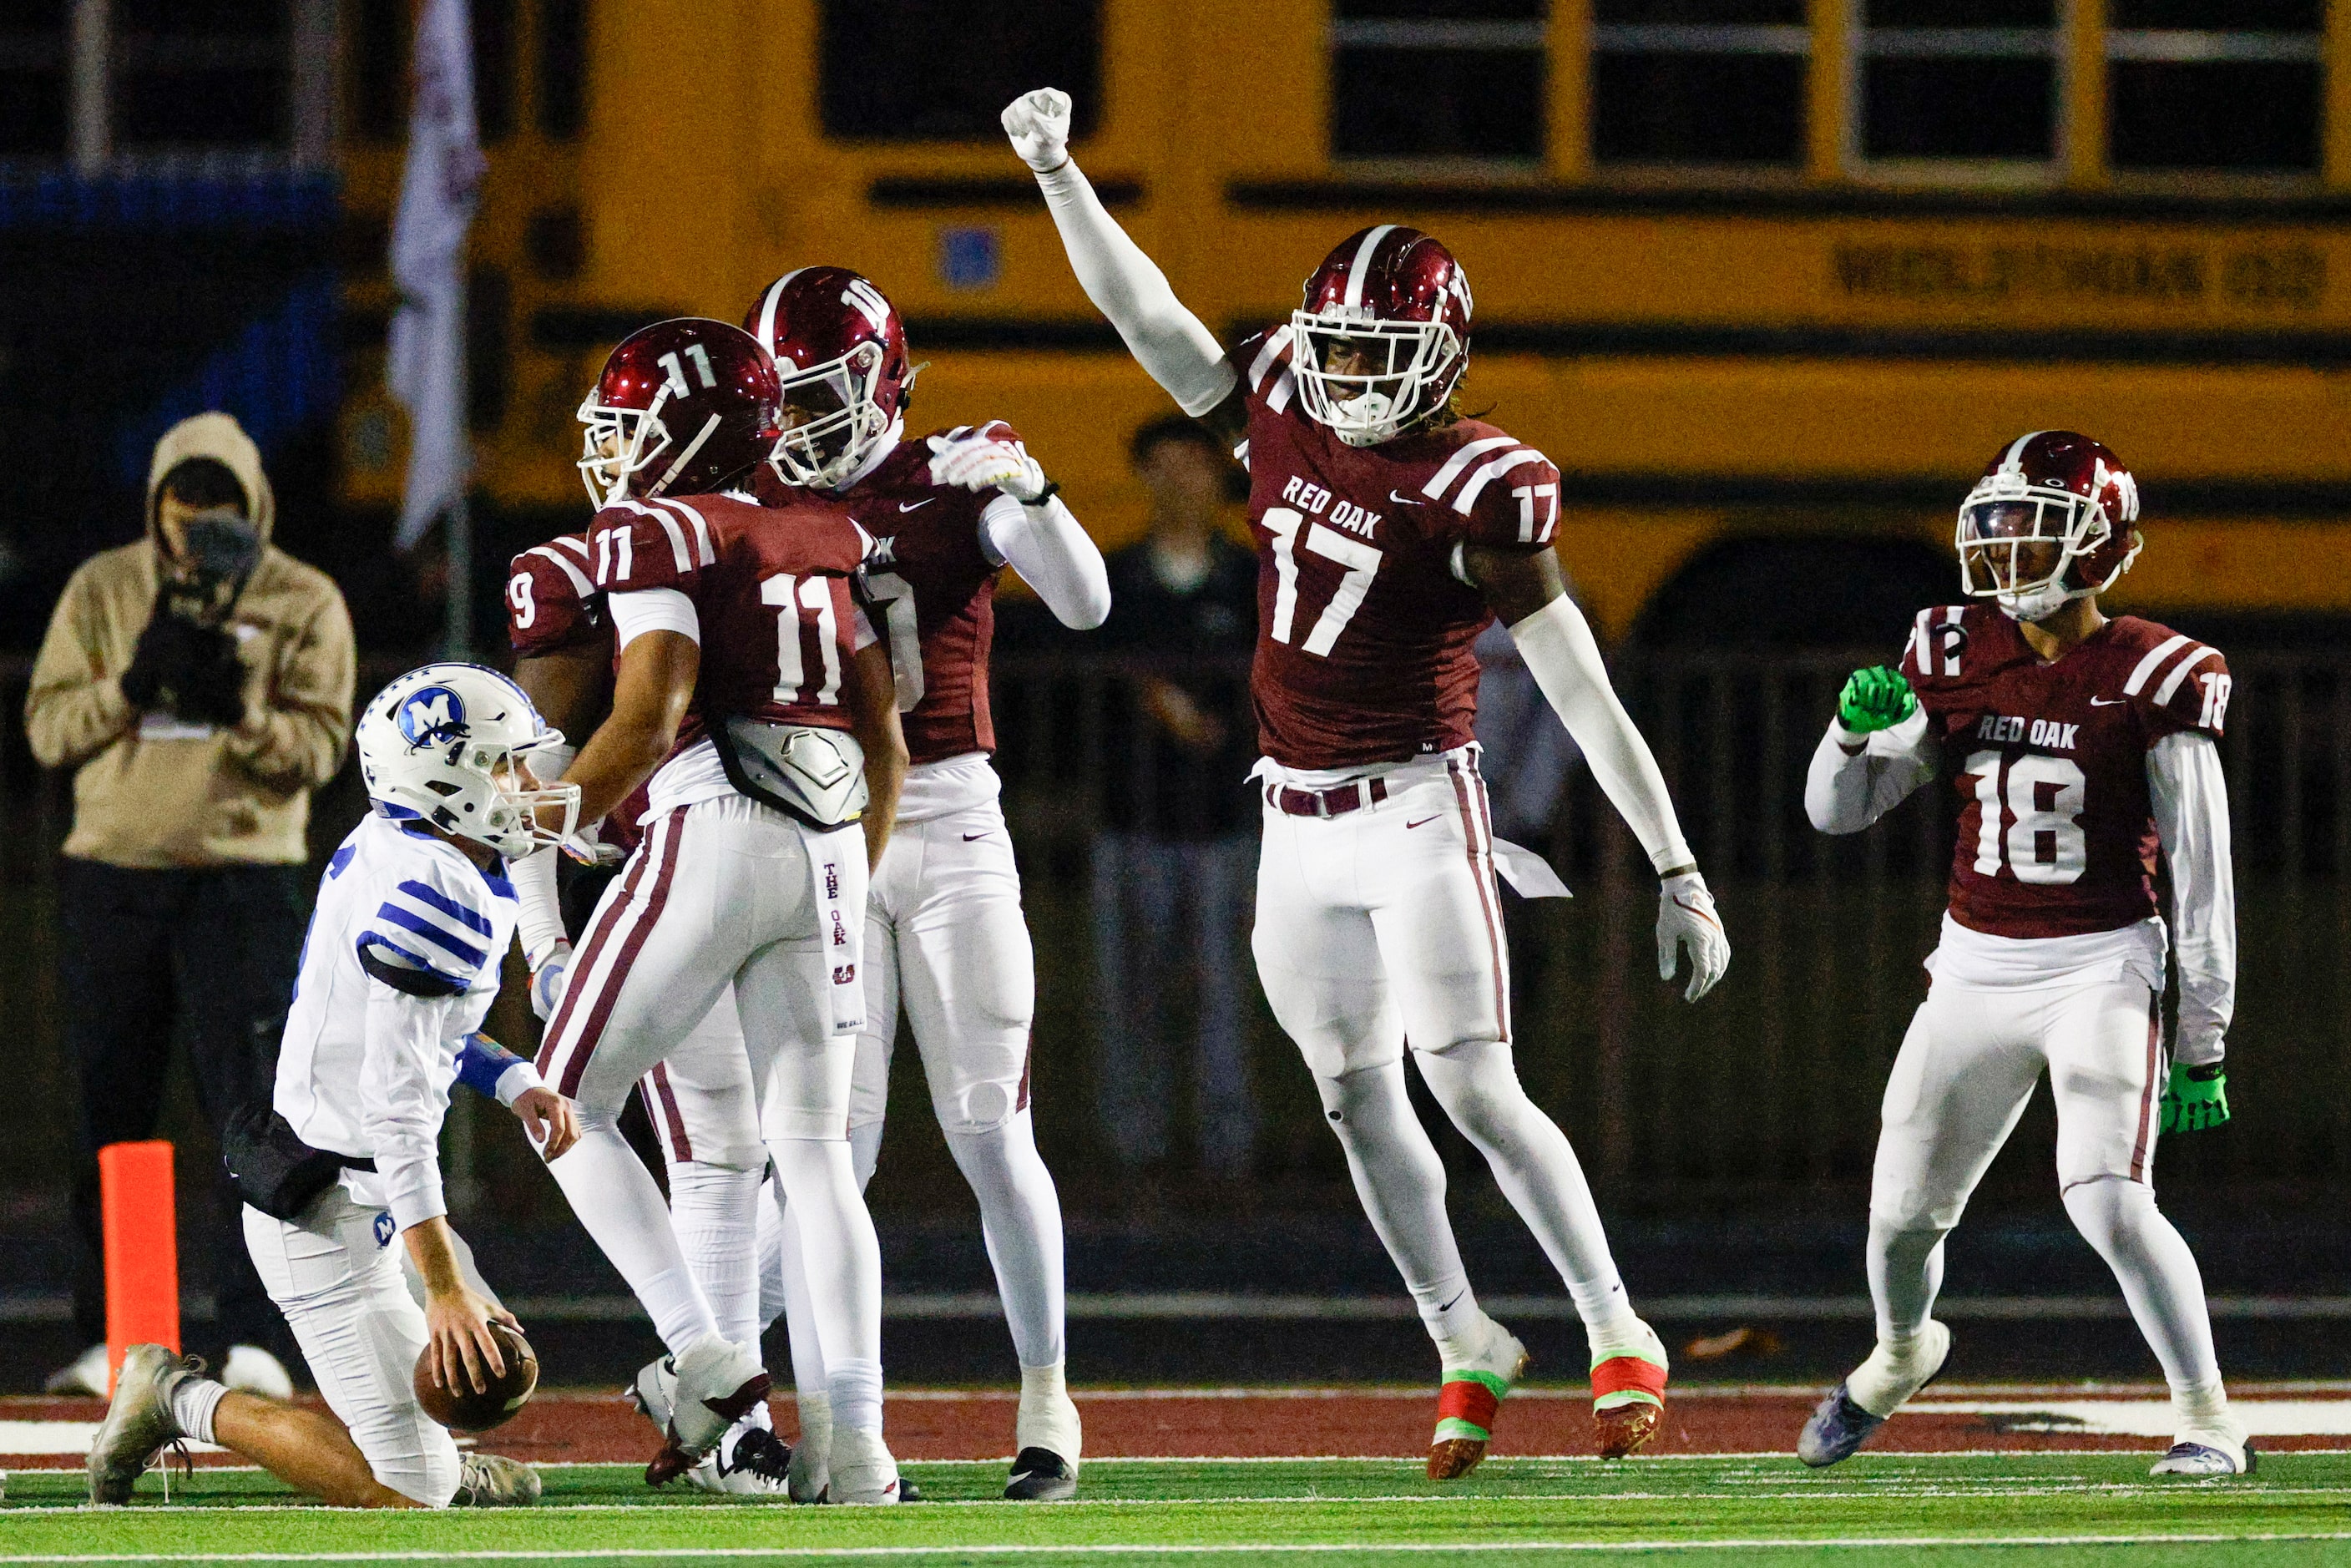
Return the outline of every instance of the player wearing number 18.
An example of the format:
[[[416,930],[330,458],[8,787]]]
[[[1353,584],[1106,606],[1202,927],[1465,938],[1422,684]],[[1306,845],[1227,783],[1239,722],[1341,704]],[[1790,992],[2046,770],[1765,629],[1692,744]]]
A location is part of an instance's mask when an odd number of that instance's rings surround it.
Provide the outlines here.
[[[1886,1087],[1872,1190],[1868,1273],[1877,1317],[1877,1348],[1816,1410],[1799,1440],[1799,1457],[1816,1466],[1845,1458],[1945,1364],[1951,1334],[1929,1315],[1940,1281],[1943,1241],[2046,1070],[2056,1103],[2058,1177],[2068,1215],[2111,1267],[2172,1388],[2177,1440],[2154,1472],[2204,1477],[2250,1472],[2254,1455],[2226,1402],[2197,1263],[2151,1193],[2156,1137],[2226,1120],[2220,1069],[2234,992],[2234,910],[2226,794],[2217,744],[2226,719],[2231,677],[2218,651],[2148,621],[2103,615],[2096,596],[2129,568],[2140,548],[2135,481],[2109,449],[2077,434],[2035,431],[2006,446],[1962,506],[1957,541],[1968,605],[1920,612],[1897,673],[1881,667],[1855,674],[1810,768],[1807,812],[1823,831],[1857,832],[1939,772],[1951,780],[1960,810],[1949,902],[1928,996],[1910,1024]],[[2166,1060],[2159,1016],[2168,948],[2179,969],[2179,1029]],[[2153,883],[2159,856],[2170,877],[2176,927],[2159,917]]]
[[[1069,99],[1046,89],[1019,99],[1002,116],[1016,150],[1036,173],[1081,283],[1155,381],[1239,455],[1251,474],[1249,512],[1259,557],[1259,630],[1252,672],[1264,822],[1253,949],[1272,1010],[1303,1053],[1361,1197],[1437,1343],[1442,1375],[1429,1474],[1449,1479],[1477,1465],[1526,1355],[1518,1340],[1479,1309],[1445,1211],[1443,1166],[1405,1097],[1405,1049],[1447,1115],[1479,1149],[1573,1294],[1591,1347],[1597,1446],[1604,1456],[1628,1454],[1653,1436],[1662,1412],[1667,1358],[1656,1336],[1632,1310],[1573,1150],[1517,1079],[1495,871],[1538,884],[1548,867],[1493,838],[1472,727],[1479,669],[1471,644],[1498,615],[1663,880],[1657,928],[1662,975],[1688,952],[1694,1000],[1728,965],[1728,945],[1655,761],[1619,703],[1552,549],[1560,476],[1539,452],[1453,406],[1468,359],[1473,302],[1462,268],[1440,243],[1410,228],[1381,224],[1345,240],[1307,279],[1301,309],[1227,354],[1106,212],[1068,154]]]

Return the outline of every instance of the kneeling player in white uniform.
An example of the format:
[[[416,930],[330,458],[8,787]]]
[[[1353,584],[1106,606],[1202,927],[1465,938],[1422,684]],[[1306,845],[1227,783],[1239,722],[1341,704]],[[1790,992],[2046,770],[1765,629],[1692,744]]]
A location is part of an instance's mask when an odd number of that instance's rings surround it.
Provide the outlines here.
[[[2219,749],[2231,680],[2218,651],[2145,620],[2102,615],[2095,597],[2128,569],[2140,549],[2134,479],[2105,446],[2070,432],[2035,432],[2010,444],[1967,497],[1957,529],[1964,591],[1982,602],[1920,612],[1898,673],[1882,667],[1855,674],[1813,762],[1805,800],[1813,825],[1828,832],[1858,832],[1938,772],[1950,779],[1961,806],[1949,900],[1928,997],[1912,1021],[1887,1082],[1871,1195],[1868,1274],[1877,1321],[1876,1350],[1820,1404],[1801,1435],[1798,1456],[1815,1467],[1846,1458],[1946,1364],[1951,1334],[1930,1315],[1942,1274],[1944,1239],[2046,1071],[2056,1104],[2058,1178],[2068,1216],[2110,1266],[2172,1389],[2177,1440],[2153,1473],[2205,1477],[2251,1472],[2254,1453],[2227,1406],[2197,1262],[2151,1191],[2157,1135],[2224,1122],[2223,1039],[2234,1005],[2235,937],[2229,815]],[[2178,960],[2181,996],[2167,1082],[2160,1014],[2168,944]],[[2176,930],[2159,918],[2153,881],[2159,854],[2171,880]]]
[[[1728,967],[1729,946],[1651,752],[1614,695],[1591,630],[1566,591],[1551,541],[1559,512],[1559,474],[1538,452],[1453,406],[1468,358],[1472,300],[1463,271],[1437,241],[1399,225],[1377,225],[1343,242],[1307,280],[1303,309],[1226,354],[1105,210],[1067,153],[1070,99],[1043,89],[1004,110],[1006,131],[1038,178],[1079,280],[1154,379],[1241,455],[1251,475],[1250,520],[1259,556],[1259,633],[1252,670],[1265,810],[1253,948],[1270,1004],[1305,1057],[1365,1208],[1419,1306],[1443,1368],[1429,1475],[1463,1476],[1484,1457],[1498,1406],[1524,1368],[1524,1347],[1479,1307],[1445,1210],[1443,1166],[1405,1096],[1405,1051],[1450,1119],[1471,1140],[1562,1278],[1587,1331],[1598,1451],[1616,1458],[1646,1444],[1660,1424],[1668,1367],[1663,1343],[1633,1310],[1573,1148],[1517,1079],[1495,867],[1529,863],[1529,877],[1557,878],[1494,841],[1472,728],[1479,669],[1471,644],[1498,616],[1661,877],[1657,933],[1663,977],[1687,953],[1694,1001]]]
[[[514,936],[516,900],[502,859],[562,835],[578,798],[568,786],[540,787],[528,771],[533,758],[559,740],[511,680],[477,665],[441,663],[402,675],[366,706],[356,738],[373,812],[335,851],[322,880],[279,1056],[271,1123],[255,1132],[282,1161],[316,1173],[261,1193],[236,1151],[247,1244],[264,1284],[287,1317],[332,1415],[227,1389],[159,1345],[132,1348],[89,1459],[91,1500],[119,1504],[162,1446],[183,1438],[221,1444],[329,1503],[375,1508],[526,1502],[538,1496],[537,1474],[507,1458],[467,1453],[418,1406],[412,1373],[429,1345],[444,1381],[504,1368],[488,1321],[515,1322],[480,1286],[446,1220],[436,1143],[454,1079],[493,1091],[520,1116],[551,1160],[578,1136],[569,1103],[540,1085],[531,1066],[473,1038],[499,988],[501,960]],[[401,1237],[427,1292],[421,1309],[404,1280],[393,1238]]]
[[[799,268],[764,288],[743,322],[775,354],[784,383],[786,432],[772,469],[790,483],[764,499],[813,494],[839,500],[876,541],[866,571],[876,618],[885,628],[911,761],[890,846],[876,869],[867,905],[864,1023],[860,1032],[849,1131],[861,1181],[871,1178],[882,1138],[890,1063],[902,1005],[911,1022],[940,1128],[977,1200],[1023,1381],[1008,1498],[1061,1500],[1075,1493],[1081,1428],[1064,1383],[1063,1239],[1058,1193],[1036,1147],[1029,1107],[1029,1039],[1035,996],[1033,958],[1012,847],[998,800],[987,682],[996,579],[1009,563],[1071,629],[1099,626],[1109,608],[1108,577],[1099,552],[1010,427],[997,422],[905,441],[903,420],[914,378],[901,319],[872,281],[841,267]],[[828,1406],[809,1312],[789,1312],[802,1426],[793,1465],[803,1492],[821,1487]],[[786,1292],[804,1291],[793,1229],[763,1216],[762,1254],[773,1248]],[[678,1138],[695,1130],[697,1095],[678,1094]]]

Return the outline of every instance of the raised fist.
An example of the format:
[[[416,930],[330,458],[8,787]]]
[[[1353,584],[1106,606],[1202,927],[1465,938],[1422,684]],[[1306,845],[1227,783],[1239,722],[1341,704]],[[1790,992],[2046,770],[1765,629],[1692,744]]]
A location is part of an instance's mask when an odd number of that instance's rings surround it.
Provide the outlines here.
[[[1018,155],[1039,173],[1050,172],[1069,162],[1067,150],[1071,117],[1071,101],[1068,94],[1057,89],[1044,88],[1021,95],[1002,111],[1000,120]]]
[[[1905,676],[1892,666],[1877,665],[1854,673],[1839,695],[1838,719],[1846,730],[1856,733],[1868,733],[1888,728],[1908,718],[1917,707],[1917,698]]]
[[[996,487],[1025,504],[1031,504],[1045,494],[1049,484],[1040,467],[1019,442],[977,432],[960,436],[928,438],[932,454],[928,467],[934,483],[977,491]]]

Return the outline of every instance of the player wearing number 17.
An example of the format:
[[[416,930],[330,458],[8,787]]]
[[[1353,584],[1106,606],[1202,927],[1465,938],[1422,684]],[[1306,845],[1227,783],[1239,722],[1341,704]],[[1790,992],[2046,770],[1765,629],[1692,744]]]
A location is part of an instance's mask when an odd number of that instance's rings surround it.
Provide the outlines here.
[[[1957,542],[1969,605],[1920,612],[1898,673],[1881,667],[1855,674],[1812,764],[1806,804],[1814,825],[1832,833],[1861,831],[1939,771],[1952,780],[1960,809],[1949,902],[1928,996],[1911,1023],[1887,1084],[1872,1187],[1868,1267],[1879,1341],[1871,1356],[1823,1401],[1800,1436],[1799,1457],[1816,1467],[1844,1459],[1945,1365],[1952,1336],[1930,1313],[1940,1281],[1945,1239],[2046,1070],[2057,1108],[2057,1173],[2067,1213],[2112,1269],[2172,1388],[2177,1439],[2154,1473],[2206,1477],[2250,1472],[2254,1454],[2227,1406],[2196,1260],[2155,1202],[2150,1179],[2158,1134],[2213,1126],[2228,1115],[2220,1071],[2234,994],[2235,941],[2229,817],[2218,744],[2226,717],[2231,678],[2218,651],[2148,621],[2103,615],[2096,597],[2131,566],[2140,549],[2135,480],[2105,446],[2073,433],[2040,431],[2006,445],[1960,508]],[[2180,998],[2167,1092],[2160,1013],[2168,946],[2178,957]],[[2176,930],[2158,916],[2153,882],[2159,855],[2170,877]]]
[[[1019,99],[1002,116],[1016,150],[1036,172],[1080,281],[1153,378],[1236,450],[1251,472],[1250,517],[1260,559],[1259,631],[1251,681],[1259,732],[1264,834],[1253,945],[1268,1000],[1307,1061],[1362,1198],[1435,1340],[1443,1373],[1428,1472],[1450,1479],[1477,1465],[1526,1353],[1477,1302],[1445,1210],[1443,1166],[1406,1099],[1402,1054],[1408,1044],[1435,1098],[1475,1145],[1565,1281],[1587,1331],[1599,1451],[1622,1456],[1649,1440],[1661,1417],[1667,1359],[1656,1336],[1632,1310],[1573,1151],[1518,1082],[1495,873],[1534,860],[1493,840],[1472,727],[1479,669],[1471,643],[1498,615],[1663,879],[1658,927],[1661,973],[1688,952],[1694,1000],[1728,965],[1729,946],[1651,753],[1621,706],[1551,549],[1560,505],[1558,471],[1534,449],[1453,407],[1468,357],[1472,297],[1460,266],[1434,238],[1384,224],[1345,240],[1308,278],[1301,309],[1227,354],[1106,212],[1068,154],[1069,99],[1046,89]]]

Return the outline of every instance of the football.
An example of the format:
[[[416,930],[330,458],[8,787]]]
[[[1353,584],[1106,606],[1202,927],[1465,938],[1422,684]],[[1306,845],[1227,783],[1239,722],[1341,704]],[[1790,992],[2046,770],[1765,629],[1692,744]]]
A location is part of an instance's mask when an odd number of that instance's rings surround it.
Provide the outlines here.
[[[414,1392],[421,1406],[434,1421],[454,1431],[476,1433],[493,1429],[513,1416],[531,1396],[538,1377],[538,1359],[521,1333],[495,1319],[488,1326],[500,1345],[507,1367],[504,1376],[491,1375],[486,1392],[476,1393],[469,1387],[447,1388],[436,1384],[431,1346],[418,1357],[413,1369]]]

